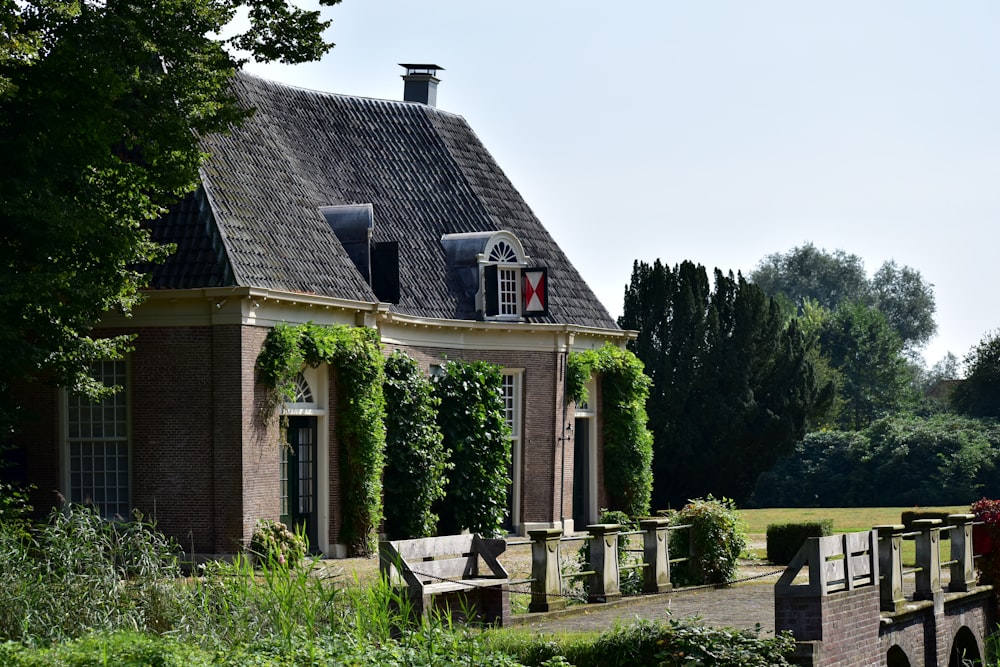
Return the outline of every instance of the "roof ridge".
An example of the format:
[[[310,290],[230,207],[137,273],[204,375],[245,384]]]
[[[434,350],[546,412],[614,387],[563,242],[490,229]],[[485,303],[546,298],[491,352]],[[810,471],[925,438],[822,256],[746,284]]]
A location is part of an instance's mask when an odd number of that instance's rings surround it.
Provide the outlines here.
[[[249,77],[257,80],[258,82],[280,88],[285,88],[318,95],[351,99],[375,103],[382,103],[407,107],[415,107],[431,112],[465,120],[464,116],[458,113],[419,102],[367,96],[347,93],[343,93],[325,90],[283,82],[268,78],[252,72],[241,70],[236,73],[237,77]]]

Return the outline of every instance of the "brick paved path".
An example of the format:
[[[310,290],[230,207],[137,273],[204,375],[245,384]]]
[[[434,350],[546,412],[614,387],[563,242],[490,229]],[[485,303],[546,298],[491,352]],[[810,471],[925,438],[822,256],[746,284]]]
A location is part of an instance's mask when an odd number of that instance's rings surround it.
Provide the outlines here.
[[[606,604],[575,605],[563,611],[546,614],[527,614],[515,621],[534,632],[577,632],[602,631],[612,627],[617,622],[626,623],[636,618],[659,620],[699,617],[706,625],[720,627],[753,628],[759,623],[763,634],[774,634],[774,584],[780,574],[775,573],[766,577],[720,589],[710,588],[686,592],[682,590],[664,594],[626,598],[616,603]],[[775,571],[775,566],[741,568],[740,577],[749,577]]]

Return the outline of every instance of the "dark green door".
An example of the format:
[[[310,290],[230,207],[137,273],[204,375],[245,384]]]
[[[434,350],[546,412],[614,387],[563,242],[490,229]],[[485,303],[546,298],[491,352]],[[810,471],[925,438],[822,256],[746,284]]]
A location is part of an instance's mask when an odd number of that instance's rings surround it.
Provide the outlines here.
[[[589,450],[590,436],[589,432],[590,420],[583,418],[576,418],[574,424],[573,498],[573,516],[575,529],[579,531],[584,529],[591,522],[590,511],[591,500],[590,495],[590,479],[591,475]]]
[[[316,506],[317,454],[317,417],[289,417],[287,433],[288,446],[282,448],[281,463],[282,503],[282,522],[296,530],[304,531],[311,549],[318,548]]]

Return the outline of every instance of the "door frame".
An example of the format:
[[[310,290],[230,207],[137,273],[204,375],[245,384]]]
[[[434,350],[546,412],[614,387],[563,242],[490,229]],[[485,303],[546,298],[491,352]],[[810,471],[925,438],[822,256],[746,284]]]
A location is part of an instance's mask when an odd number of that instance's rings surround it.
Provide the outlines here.
[[[329,397],[329,371],[326,363],[314,368],[306,366],[301,371],[311,392],[312,402],[285,402],[280,413],[285,416],[307,416],[316,417],[316,502],[317,544],[310,546],[317,549],[326,557],[335,556],[335,547],[330,540],[330,517],[331,513],[330,482],[330,455],[329,450],[330,436]]]

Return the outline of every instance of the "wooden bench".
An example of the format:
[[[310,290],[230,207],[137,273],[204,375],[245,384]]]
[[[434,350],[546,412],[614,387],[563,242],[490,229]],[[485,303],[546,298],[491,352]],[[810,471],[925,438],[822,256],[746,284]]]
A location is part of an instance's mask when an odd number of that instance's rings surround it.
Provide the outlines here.
[[[454,618],[469,615],[486,624],[503,625],[510,617],[509,588],[509,575],[496,558],[506,550],[506,542],[501,539],[485,539],[476,534],[467,534],[405,540],[380,542],[380,571],[384,579],[407,595],[415,616],[425,617],[434,609],[447,610]]]

